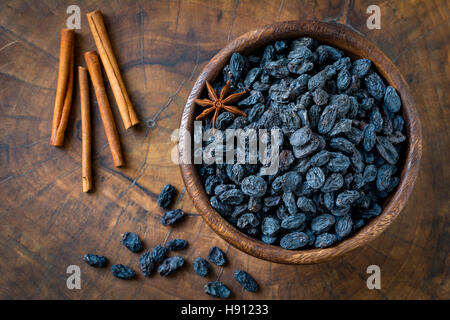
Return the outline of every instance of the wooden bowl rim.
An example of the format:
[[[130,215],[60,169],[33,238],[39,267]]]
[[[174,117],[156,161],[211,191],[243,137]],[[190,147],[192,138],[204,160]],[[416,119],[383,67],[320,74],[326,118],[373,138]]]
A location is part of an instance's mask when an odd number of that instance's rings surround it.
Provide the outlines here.
[[[328,261],[342,255],[363,245],[379,236],[394,220],[400,213],[412,191],[418,173],[422,149],[422,140],[421,127],[417,112],[407,84],[401,73],[389,58],[373,44],[357,33],[342,25],[333,24],[316,21],[286,21],[265,26],[246,33],[229,43],[212,58],[204,68],[198,77],[187,100],[181,119],[179,145],[180,169],[186,187],[202,217],[219,236],[232,245],[242,251],[259,258],[277,263],[292,264],[310,264]],[[324,43],[329,43],[345,51],[350,55],[369,58],[388,84],[396,88],[401,98],[407,134],[407,149],[399,185],[384,207],[383,212],[350,237],[330,247],[322,249],[292,250],[287,250],[277,246],[266,244],[243,233],[227,221],[211,207],[208,197],[201,182],[194,164],[183,164],[183,159],[192,159],[192,152],[190,136],[183,134],[186,130],[192,134],[195,109],[194,99],[201,95],[205,87],[205,80],[213,81],[234,52],[247,53],[275,40],[297,38],[303,36],[309,36]]]

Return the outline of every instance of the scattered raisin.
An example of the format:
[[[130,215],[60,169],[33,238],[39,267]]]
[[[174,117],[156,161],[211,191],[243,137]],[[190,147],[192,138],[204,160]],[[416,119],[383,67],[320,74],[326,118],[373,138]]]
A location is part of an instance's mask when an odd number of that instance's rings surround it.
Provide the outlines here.
[[[121,235],[121,243],[125,246],[132,252],[136,253],[140,252],[143,248],[143,245],[136,233],[130,232],[125,232],[125,233]]]
[[[107,260],[105,256],[92,254],[85,254],[83,258],[84,262],[85,261],[91,266],[100,268],[105,266]]]

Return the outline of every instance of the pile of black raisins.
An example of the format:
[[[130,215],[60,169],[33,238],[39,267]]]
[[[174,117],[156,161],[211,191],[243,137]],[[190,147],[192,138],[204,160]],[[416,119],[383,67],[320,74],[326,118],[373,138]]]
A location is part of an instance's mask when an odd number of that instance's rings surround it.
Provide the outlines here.
[[[187,241],[182,239],[173,239],[168,242],[166,247],[161,244],[153,248],[153,250],[147,251],[141,254],[139,261],[139,268],[144,276],[148,277],[157,269],[161,276],[165,277],[172,274],[184,265],[184,258],[180,256],[166,257],[167,251],[174,251],[181,250],[187,247]],[[121,235],[121,243],[133,253],[139,253],[143,250],[144,246],[138,235],[132,232],[126,232]],[[114,264],[111,268],[112,273],[115,277],[128,280],[133,278],[136,276],[136,272],[129,266],[121,264]],[[104,256],[92,254],[85,254],[83,258],[89,265],[100,268],[105,266],[107,261],[106,257]],[[155,267],[159,264],[158,268]]]
[[[246,272],[241,270],[237,270],[233,273],[235,280],[239,282],[244,290],[251,292],[256,292],[259,290],[259,286],[252,276]],[[228,298],[231,293],[230,289],[224,284],[217,280],[216,281],[208,282],[204,287],[204,291],[208,294],[220,298]],[[227,260],[226,255],[219,247],[214,246],[210,248],[208,256],[208,260],[212,263],[218,266],[222,267],[226,264]],[[210,266],[208,262],[202,257],[199,257],[194,260],[194,264],[193,266],[196,273],[200,276],[205,277],[209,274]]]
[[[183,266],[185,262],[184,258],[180,256],[166,257],[167,251],[177,251],[187,248],[188,242],[183,239],[173,239],[168,242],[166,246],[160,244],[153,248],[153,250],[142,253],[139,260],[139,268],[144,276],[148,278],[156,269],[160,275],[165,277],[174,273]],[[144,245],[137,234],[132,232],[126,232],[121,235],[121,243],[129,250],[134,253],[139,253],[144,249]],[[171,205],[176,194],[176,190],[172,185],[168,184],[163,187],[159,195],[157,202],[159,206],[165,209]],[[114,264],[111,268],[113,276],[122,279],[131,279],[136,276],[136,272],[129,266],[121,264]],[[161,219],[161,225],[166,226],[171,225],[183,219],[185,213],[180,209],[176,209],[165,212]],[[100,268],[106,265],[107,259],[105,256],[92,254],[85,254],[83,258],[89,265]]]
[[[235,52],[223,70],[223,77],[219,77],[212,85],[218,91],[231,79],[231,93],[249,90],[249,94],[237,104],[248,116],[244,117],[222,111],[216,122],[216,129],[280,129],[282,133],[279,157],[279,170],[273,175],[260,175],[262,164],[228,164],[224,163],[196,165],[213,208],[231,223],[244,232],[267,243],[290,249],[324,248],[343,240],[382,212],[382,204],[398,185],[406,139],[400,97],[394,88],[385,84],[369,59],[352,60],[339,49],[319,43],[313,39],[305,37],[290,41],[278,41],[268,45],[255,54],[246,57]],[[204,132],[213,126],[209,118],[202,121]],[[203,152],[213,142],[213,138],[203,142]]]
[[[156,246],[152,249],[141,254],[139,261],[139,267],[144,277],[148,277],[152,275],[156,269],[161,276],[166,277],[173,274],[185,264],[185,259],[180,256],[167,257],[168,251],[177,251],[185,249],[189,244],[185,239],[175,239],[168,241],[166,245],[160,244]],[[144,245],[137,234],[132,232],[125,232],[121,237],[121,244],[134,253],[139,253],[144,249]],[[204,287],[204,292],[210,295],[220,298],[228,298],[231,293],[230,289],[219,280],[208,282]],[[247,272],[237,269],[234,273],[234,277],[242,286],[246,290],[250,292],[256,292],[259,287],[255,280]],[[113,264],[111,269],[113,276],[120,279],[128,280],[136,277],[136,273],[131,267],[121,264]],[[176,193],[176,189],[172,185],[167,185],[163,187],[158,198],[158,205],[166,209],[171,203]],[[221,267],[225,265],[227,261],[226,254],[219,248],[214,246],[209,249],[208,260],[212,263]],[[184,217],[184,212],[180,209],[177,209],[165,212],[161,220],[161,225],[166,226],[174,224]],[[202,257],[198,257],[194,260],[193,267],[194,271],[201,277],[207,277],[210,272],[210,265],[208,261]],[[93,254],[85,254],[83,260],[93,267],[102,268],[106,266],[108,260],[105,256]]]

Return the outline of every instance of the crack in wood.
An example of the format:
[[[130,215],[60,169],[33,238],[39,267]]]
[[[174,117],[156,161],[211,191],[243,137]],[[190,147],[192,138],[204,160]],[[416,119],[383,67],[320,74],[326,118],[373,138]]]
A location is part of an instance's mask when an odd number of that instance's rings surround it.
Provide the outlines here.
[[[280,18],[282,10],[283,10],[284,6],[284,4],[285,0],[281,0],[280,6],[278,12],[276,20],[278,22]]]
[[[175,29],[175,33],[177,32],[179,20],[181,5],[181,0],[179,0],[178,3],[177,13],[176,18]]]
[[[148,129],[154,128],[157,124],[157,121],[161,113],[170,105],[174,98],[180,92],[186,81],[191,81],[193,77],[198,66],[199,52],[199,43],[197,49],[196,62],[192,71],[189,78],[185,78],[179,85],[176,91],[169,98],[165,105],[159,109],[159,111],[154,115],[152,119],[148,120],[144,120],[147,125]],[[150,144],[150,138],[148,141],[144,159],[140,167],[138,174],[135,179],[133,179],[126,189],[119,194],[118,199],[122,198],[125,193],[136,184],[139,179],[144,173],[148,167],[147,160],[149,152]],[[145,138],[147,138],[149,131],[147,130]],[[153,126],[149,124],[152,122]],[[183,193],[184,195],[184,190]]]
[[[118,197],[118,199],[121,199],[126,192],[136,184],[139,179],[145,172],[148,166],[147,164],[147,160],[149,152],[150,146],[150,140],[149,136],[144,138],[148,140],[146,150],[144,157],[144,159],[139,169],[138,168],[138,173],[136,177],[132,181],[126,188],[126,189],[121,192]]]
[[[269,262],[268,269],[268,285],[271,289],[271,295],[272,293],[271,298],[273,299],[275,298],[273,290],[272,273],[272,262]]]
[[[53,267],[58,259],[60,259],[64,249],[66,248],[65,246],[61,246],[59,250],[58,249],[58,253],[55,257],[50,263],[43,275],[40,281],[40,282],[33,293],[32,292],[31,298],[35,297],[40,291],[42,286],[42,285],[47,278],[47,276],[49,272]],[[82,223],[78,228],[79,229],[71,238],[70,242],[72,243],[76,243],[83,231],[84,226],[86,225],[89,218],[93,210],[94,209],[90,209],[87,215]],[[64,276],[63,279],[65,280]]]
[[[8,119],[21,120],[38,121],[49,121],[49,119],[39,117],[28,115],[16,115],[4,114],[3,116]]]
[[[114,174],[127,180],[131,182],[134,180],[123,173],[119,171],[117,171],[100,162],[99,163],[100,167]],[[151,197],[156,200],[158,196],[158,195],[154,193],[137,182],[133,185],[137,187],[147,195]]]
[[[139,8],[140,9],[138,14],[139,18],[140,38],[139,40],[140,44],[141,63],[144,81],[143,80],[144,88],[144,92],[146,91],[146,87],[147,83],[145,68],[144,61],[145,54],[144,43],[144,29],[145,31],[144,24],[144,18],[145,12],[140,5]]]
[[[53,156],[45,159],[44,159],[32,164],[32,168],[25,171],[19,174],[14,174],[7,177],[1,180],[0,181],[0,185],[12,179],[16,179],[22,177],[23,177],[35,171],[48,161],[55,160],[62,158],[62,156],[56,157]]]
[[[221,266],[219,272],[218,276],[216,280],[217,281],[219,281],[222,275],[224,270],[224,266]],[[230,246],[231,245],[227,243],[227,246],[224,252],[226,257],[229,250]],[[227,264],[229,264],[228,260],[226,263]]]
[[[80,168],[81,168],[81,165],[78,165],[73,168],[59,175],[54,179],[42,188],[32,195],[23,200],[18,206],[14,207],[10,207],[0,213],[0,217],[5,214],[9,212],[12,209],[19,209],[32,200],[43,194],[49,189],[56,184],[59,180],[60,179],[68,175],[69,175]]]
[[[232,14],[230,26],[228,32],[227,41],[230,41],[231,37],[232,30],[234,21],[236,16],[236,11],[238,4],[239,0],[235,0],[235,1]]]
[[[367,279],[362,275],[354,265],[347,261],[344,261],[344,263],[350,267],[353,271],[363,282],[364,283],[366,283]],[[380,289],[376,289],[375,287],[376,292],[385,300],[389,300],[389,299],[385,293]]]
[[[348,21],[348,13],[350,9],[351,0],[344,0],[340,12],[337,16],[333,17],[326,17],[322,19],[323,22],[332,23],[345,26],[346,27],[359,34],[364,37],[366,37],[366,35],[362,32],[351,25]],[[315,12],[315,7],[314,10]]]
[[[144,121],[149,128],[153,128],[157,125],[157,121],[162,112],[171,104],[173,100],[178,94],[181,90],[187,81],[191,81],[198,66],[199,58],[199,44],[198,42],[197,48],[197,52],[196,61],[193,70],[192,70],[189,78],[184,78],[176,90],[172,95],[170,95],[168,100],[165,105],[162,106],[153,117],[153,118],[145,120]]]
[[[58,61],[60,60],[49,52],[29,41],[23,38],[11,30],[7,28],[4,26],[0,25],[0,30],[10,34],[21,42],[26,44],[42,52],[49,57],[56,61]]]
[[[175,203],[176,206],[182,199],[184,195],[186,190],[186,186],[185,185],[179,196],[176,202]]]
[[[170,230],[168,231],[163,242],[163,245],[166,245],[168,239],[172,232],[172,229],[168,229]]]
[[[323,286],[328,292],[331,299],[335,300],[336,298],[329,282],[325,279],[323,270],[322,266],[319,266],[320,271],[319,272],[320,277],[323,284]]]
[[[15,81],[33,88],[49,91],[56,92],[56,89],[53,88],[43,87],[33,83],[25,81],[25,80],[18,78],[15,76],[4,72],[0,72],[0,76],[3,76]]]
[[[342,24],[347,25],[347,18],[349,6],[350,4],[350,0],[345,0],[341,9],[341,11],[338,17],[336,17],[336,21]]]
[[[126,211],[129,206],[130,202],[128,200],[125,205],[119,212],[115,220],[114,224],[108,237],[106,241],[105,245],[109,243],[112,237],[117,225],[119,220],[123,214]]]
[[[9,47],[17,43],[19,41],[13,41],[9,43],[0,48],[0,52]]]
[[[197,230],[193,240],[192,242],[196,242],[198,240],[202,226],[203,226],[204,220],[202,219],[199,224],[199,226]]]
[[[429,30],[419,36],[415,39],[409,42],[409,44],[405,47],[398,53],[396,57],[393,58],[393,62],[396,63],[400,57],[401,56],[417,45],[417,42],[427,37],[433,32],[437,29],[443,27],[443,26],[447,26],[450,21],[450,18],[445,21],[435,26]]]

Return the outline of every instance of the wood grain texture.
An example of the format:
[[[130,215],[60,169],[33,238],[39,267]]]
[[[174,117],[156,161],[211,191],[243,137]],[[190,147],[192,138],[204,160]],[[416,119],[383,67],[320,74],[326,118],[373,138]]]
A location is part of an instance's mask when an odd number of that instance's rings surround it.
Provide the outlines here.
[[[141,125],[125,132],[108,83],[107,91],[120,134],[127,165],[119,169],[113,166],[95,99],[91,94],[93,139],[93,193],[83,194],[80,187],[81,159],[81,126],[78,94],[74,94],[73,104],[63,147],[57,149],[49,145],[53,101],[56,91],[60,29],[65,27],[66,9],[71,1],[51,1],[29,2],[16,0],[0,3],[0,174],[0,269],[0,298],[53,299],[165,299],[210,298],[202,292],[205,281],[191,271],[193,258],[205,256],[210,246],[216,245],[227,251],[230,263],[223,268],[214,268],[208,279],[219,279],[231,287],[233,298],[258,299],[448,299],[450,295],[448,273],[450,261],[448,228],[449,154],[449,107],[449,5],[447,1],[385,1],[379,3],[382,16],[382,30],[368,30],[366,8],[373,2],[364,0],[347,1],[258,1],[191,1],[115,2],[94,0],[80,5],[82,13],[82,29],[76,32],[75,65],[83,65],[82,52],[96,49],[84,14],[97,9],[102,10],[117,60]],[[273,22],[309,19],[345,24],[376,45],[395,63],[408,82],[421,120],[424,140],[422,161],[416,185],[400,216],[382,235],[369,244],[330,262],[316,265],[289,266],[263,261],[241,252],[218,237],[202,219],[183,190],[184,186],[177,164],[170,162],[174,145],[170,139],[173,130],[178,128],[183,108],[197,76],[210,59],[232,39],[251,30]],[[166,280],[158,275],[127,282],[114,279],[109,269],[99,270],[91,268],[81,261],[85,252],[104,253],[112,263],[123,263],[137,267],[138,257],[120,245],[120,234],[126,231],[136,231],[148,248],[176,237],[189,240],[187,269]],[[189,214],[183,223],[173,228],[163,228],[158,222],[163,212],[156,205],[157,194],[165,183],[171,183],[181,192],[175,207],[181,207]],[[260,284],[261,290],[258,294],[245,293],[231,275],[235,269],[249,270]],[[82,273],[82,290],[66,289],[66,267],[73,264],[80,265]],[[382,290],[368,290],[366,268],[373,264],[379,265],[382,273]]]

